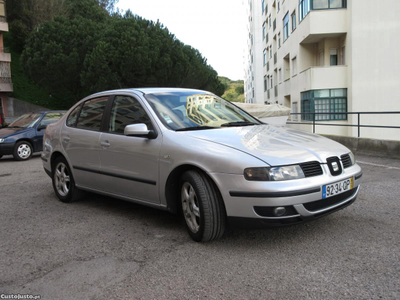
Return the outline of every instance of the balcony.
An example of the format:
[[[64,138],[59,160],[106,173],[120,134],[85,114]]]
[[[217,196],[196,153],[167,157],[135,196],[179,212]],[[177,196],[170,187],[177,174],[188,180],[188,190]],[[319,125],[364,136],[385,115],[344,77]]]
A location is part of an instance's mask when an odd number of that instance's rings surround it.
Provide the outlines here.
[[[304,37],[303,38],[300,43],[308,44],[309,43],[316,43],[325,38],[335,37],[348,32],[347,23],[347,9],[329,10],[315,10],[311,11],[307,17],[299,24],[298,28],[301,32],[300,36]]]
[[[0,92],[12,92],[13,90],[13,86],[12,81],[10,77],[0,77]]]
[[[0,62],[11,62],[11,54],[9,53],[9,49],[7,48],[0,48]]]
[[[9,29],[6,17],[2,16],[0,16],[0,32],[8,32],[9,30]]]
[[[348,88],[347,79],[347,66],[331,66],[329,67],[311,67],[305,70],[299,74],[299,82],[301,90],[302,91],[314,90],[323,89]]]

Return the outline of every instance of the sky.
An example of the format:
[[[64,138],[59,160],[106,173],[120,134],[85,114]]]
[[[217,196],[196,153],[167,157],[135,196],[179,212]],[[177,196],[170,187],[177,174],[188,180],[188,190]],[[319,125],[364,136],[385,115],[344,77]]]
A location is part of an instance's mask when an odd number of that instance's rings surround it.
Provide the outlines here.
[[[155,21],[159,20],[164,26],[182,42],[199,50],[203,56],[207,59],[207,63],[217,71],[219,76],[224,76],[234,80],[244,79],[243,53],[246,41],[245,8],[242,4],[242,0],[119,0],[117,7],[125,11],[129,9],[134,13],[146,19]]]

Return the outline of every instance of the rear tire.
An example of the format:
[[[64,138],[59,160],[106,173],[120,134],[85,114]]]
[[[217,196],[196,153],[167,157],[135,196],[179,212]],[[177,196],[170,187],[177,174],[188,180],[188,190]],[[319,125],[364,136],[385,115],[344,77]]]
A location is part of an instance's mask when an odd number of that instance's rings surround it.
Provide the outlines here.
[[[20,141],[15,144],[13,154],[14,159],[18,161],[21,161],[30,159],[33,153],[33,148],[31,144],[29,142],[25,141]]]
[[[83,192],[76,187],[74,179],[70,168],[65,158],[61,156],[56,158],[53,164],[52,169],[52,178],[53,188],[56,195],[60,201],[67,203],[73,202],[78,200],[83,196]]]
[[[191,170],[184,173],[181,178],[180,187],[180,201],[183,215],[188,232],[192,239],[198,242],[207,242],[222,237],[225,231],[226,225],[226,214],[222,199],[217,188],[210,178],[203,173],[193,170]]]

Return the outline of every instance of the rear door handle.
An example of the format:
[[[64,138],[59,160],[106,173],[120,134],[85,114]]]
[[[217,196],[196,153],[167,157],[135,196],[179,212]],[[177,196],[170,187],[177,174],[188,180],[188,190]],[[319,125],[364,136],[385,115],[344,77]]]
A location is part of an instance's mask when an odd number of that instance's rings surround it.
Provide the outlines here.
[[[102,142],[101,141],[101,146],[105,148],[111,147],[110,146],[109,140],[108,142],[107,140]]]
[[[64,135],[63,141],[67,143],[70,141],[70,138],[67,134],[65,137]]]

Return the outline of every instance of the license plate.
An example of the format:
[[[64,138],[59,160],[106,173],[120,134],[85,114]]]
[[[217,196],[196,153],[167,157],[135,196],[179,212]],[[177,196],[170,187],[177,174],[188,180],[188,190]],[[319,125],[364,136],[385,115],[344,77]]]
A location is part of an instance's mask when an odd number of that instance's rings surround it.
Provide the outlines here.
[[[343,193],[352,189],[353,189],[353,177],[346,179],[338,182],[326,185],[323,186],[322,198],[324,199],[327,198]]]

